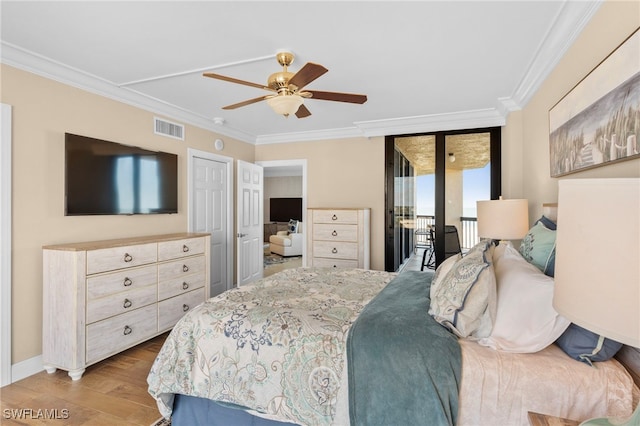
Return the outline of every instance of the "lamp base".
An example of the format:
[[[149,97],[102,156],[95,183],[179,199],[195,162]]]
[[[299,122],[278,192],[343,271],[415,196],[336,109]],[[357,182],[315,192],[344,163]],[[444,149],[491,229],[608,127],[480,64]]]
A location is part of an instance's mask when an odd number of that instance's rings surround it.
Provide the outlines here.
[[[617,419],[602,418],[598,418],[590,419],[585,421],[580,424],[582,426],[640,426],[640,404],[635,410],[631,417],[625,420]]]

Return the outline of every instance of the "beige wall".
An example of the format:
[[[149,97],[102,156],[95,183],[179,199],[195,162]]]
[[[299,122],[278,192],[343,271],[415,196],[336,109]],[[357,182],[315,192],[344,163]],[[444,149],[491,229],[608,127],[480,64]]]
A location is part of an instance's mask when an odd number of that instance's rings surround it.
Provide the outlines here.
[[[371,208],[371,269],[384,270],[384,198],[385,194],[384,137],[370,139],[360,138],[293,143],[288,143],[285,150],[282,144],[260,145],[256,146],[256,161],[307,159],[307,208],[326,207],[348,207],[352,208],[365,207]]]
[[[12,283],[12,362],[16,363],[41,354],[42,326],[42,246],[46,244],[107,239],[123,237],[187,231],[187,198],[186,189],[187,147],[213,152],[213,142],[219,135],[191,126],[185,126],[185,142],[152,134],[154,114],[4,65],[1,70],[1,102],[13,105],[13,165],[12,214],[13,218],[12,239],[13,246]],[[174,215],[69,217],[64,216],[64,132],[69,132],[179,154],[179,213]],[[254,145],[225,138],[223,155],[254,162]]]
[[[154,135],[151,130],[153,114],[6,66],[1,67],[1,102],[13,105],[13,285],[12,290],[13,364],[41,354],[42,262],[41,247],[46,244],[120,237],[186,230],[186,147],[212,152],[213,140],[220,135],[190,126],[186,126],[186,141],[178,141]],[[65,131],[179,154],[180,186],[179,214],[154,216],[65,217],[63,213],[63,144]],[[640,2],[609,1],[603,5],[557,67],[524,109],[510,114],[503,130],[503,195],[508,198],[528,197],[532,222],[540,215],[542,203],[557,200],[557,179],[549,178],[548,110],[640,24]],[[308,180],[307,207],[370,207],[372,211],[372,239],[371,262],[373,269],[384,269],[384,138],[358,138],[286,144],[286,151],[280,144],[255,146],[223,137],[225,144],[223,155],[247,161],[307,159]],[[636,159],[575,174],[569,177],[589,177],[640,176],[640,160]]]
[[[512,154],[504,160],[509,164],[509,176],[514,179],[513,189],[508,178],[502,180],[516,195],[519,194],[520,179],[522,183],[522,195],[529,200],[530,220],[535,221],[542,213],[542,202],[557,202],[558,178],[550,178],[549,153],[549,132],[548,113],[552,106],[556,103],[636,29],[640,26],[640,1],[607,1],[600,8],[570,49],[523,110],[510,116],[503,135],[508,134],[508,142],[520,143],[519,147],[508,148]],[[563,177],[562,179],[604,177],[640,177],[640,158],[592,169]],[[520,166],[522,171],[519,178],[516,168]],[[512,127],[519,130],[513,132]]]

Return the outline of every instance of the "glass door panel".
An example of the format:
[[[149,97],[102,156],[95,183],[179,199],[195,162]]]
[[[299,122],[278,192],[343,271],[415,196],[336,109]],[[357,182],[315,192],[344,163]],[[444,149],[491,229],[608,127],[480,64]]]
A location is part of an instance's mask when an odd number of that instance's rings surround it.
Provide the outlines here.
[[[444,213],[445,217],[444,224],[448,231],[453,232],[453,226],[457,233],[462,253],[466,252],[478,242],[477,227],[476,201],[490,199],[491,193],[491,136],[489,132],[477,133],[445,135],[445,166]],[[445,259],[455,252],[455,248],[445,247]]]

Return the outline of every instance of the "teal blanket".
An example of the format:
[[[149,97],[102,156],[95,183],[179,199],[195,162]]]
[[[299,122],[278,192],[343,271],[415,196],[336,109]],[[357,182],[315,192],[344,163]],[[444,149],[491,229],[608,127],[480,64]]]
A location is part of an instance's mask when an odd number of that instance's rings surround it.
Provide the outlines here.
[[[428,315],[430,283],[433,277],[433,272],[408,271],[400,274],[379,294],[368,304],[351,327],[347,343],[350,419],[352,426],[367,425],[456,425],[458,405],[458,393],[461,376],[461,351],[457,338]]]

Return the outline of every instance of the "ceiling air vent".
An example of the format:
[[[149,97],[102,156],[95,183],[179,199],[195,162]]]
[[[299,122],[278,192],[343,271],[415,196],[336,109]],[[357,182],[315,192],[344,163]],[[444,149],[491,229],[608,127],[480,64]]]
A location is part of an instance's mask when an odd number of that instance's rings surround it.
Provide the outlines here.
[[[173,138],[175,139],[184,140],[184,126],[179,124],[170,122],[156,117],[154,117],[154,133],[157,134]]]

